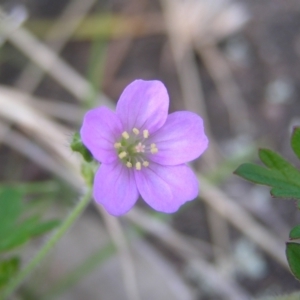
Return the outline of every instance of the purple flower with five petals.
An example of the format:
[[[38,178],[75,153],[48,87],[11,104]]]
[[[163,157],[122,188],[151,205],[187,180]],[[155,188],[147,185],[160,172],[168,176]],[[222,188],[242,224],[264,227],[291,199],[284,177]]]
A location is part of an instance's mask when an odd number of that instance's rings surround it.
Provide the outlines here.
[[[193,200],[198,194],[198,180],[186,163],[195,159],[205,151],[208,145],[208,140],[204,132],[203,120],[194,113],[186,111],[175,112],[168,115],[169,97],[165,86],[159,81],[152,81],[136,80],[126,87],[117,104],[116,113],[105,107],[94,108],[86,113],[80,133],[84,145],[89,149],[93,156],[101,165],[95,175],[94,182],[94,197],[97,203],[102,205],[111,214],[116,216],[121,215],[129,211],[138,199],[139,195],[155,210],[166,213],[171,213],[177,211],[179,207],[187,201]]]

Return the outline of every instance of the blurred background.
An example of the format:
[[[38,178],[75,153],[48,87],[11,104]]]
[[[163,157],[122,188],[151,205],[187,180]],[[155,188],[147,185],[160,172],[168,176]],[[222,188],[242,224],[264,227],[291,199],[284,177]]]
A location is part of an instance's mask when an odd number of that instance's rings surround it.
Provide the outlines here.
[[[257,148],[264,147],[275,149],[298,167],[299,163],[290,148],[289,141],[292,127],[300,124],[300,6],[299,0],[75,0],[0,0],[0,178],[2,187],[8,185],[22,192],[22,200],[25,207],[39,213],[42,219],[63,219],[75,204],[84,187],[80,174],[80,157],[68,150],[72,134],[79,129],[86,110],[99,105],[114,107],[124,87],[135,79],[158,79],[164,82],[170,94],[170,111],[185,110],[193,111],[204,117],[206,132],[210,140],[209,149],[194,165],[200,177],[200,197],[183,206],[175,215],[164,215],[154,212],[141,201],[130,213],[118,219],[108,216],[92,204],[29,279],[25,282],[12,299],[57,299],[66,300],[93,299],[164,300],[215,299],[242,300],[294,291],[300,288],[288,269],[284,252],[289,230],[300,221],[293,201],[271,199],[268,188],[253,185],[232,174],[241,163],[248,161],[257,162]],[[35,239],[14,250],[21,258],[21,265],[25,264],[47,239],[47,235]]]

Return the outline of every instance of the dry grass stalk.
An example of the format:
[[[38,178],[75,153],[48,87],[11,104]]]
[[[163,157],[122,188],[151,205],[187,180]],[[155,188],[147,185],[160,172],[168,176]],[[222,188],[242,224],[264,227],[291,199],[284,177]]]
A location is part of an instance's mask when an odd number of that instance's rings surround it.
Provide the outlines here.
[[[97,0],[87,0],[83,1],[79,0],[73,0],[69,1],[65,9],[46,35],[45,41],[54,52],[59,53],[64,47],[72,36],[73,33],[83,20],[87,13]],[[27,66],[22,72],[16,82],[16,87],[26,91],[26,92],[31,93],[36,89],[44,76],[44,72],[39,68],[31,61]],[[54,42],[52,38],[59,33],[60,39]]]
[[[232,300],[244,300],[249,299],[249,295],[231,279],[223,276],[217,271],[213,265],[204,260],[199,251],[200,250],[189,243],[179,234],[168,225],[150,216],[145,212],[140,209],[136,208],[130,211],[126,216],[129,220],[140,227],[148,233],[159,239],[162,243],[166,245],[189,264],[193,265],[201,275],[202,279],[206,281],[211,287],[218,287],[218,291],[225,299]]]

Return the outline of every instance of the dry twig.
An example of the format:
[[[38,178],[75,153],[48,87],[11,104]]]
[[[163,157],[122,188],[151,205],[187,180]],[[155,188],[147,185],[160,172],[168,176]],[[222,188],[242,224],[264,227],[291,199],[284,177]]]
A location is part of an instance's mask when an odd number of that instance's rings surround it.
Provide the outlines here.
[[[240,287],[236,285],[233,281],[223,276],[209,263],[202,258],[199,250],[190,244],[169,226],[151,217],[140,209],[136,208],[126,215],[129,220],[140,227],[148,233],[156,237],[164,244],[175,250],[177,254],[187,262],[193,265],[211,287],[218,287],[218,291],[225,299],[232,300],[244,300],[249,299],[249,295]]]
[[[264,227],[260,225],[239,205],[222,192],[222,191],[208,183],[202,176],[199,176],[199,180],[201,184],[201,196],[205,203],[210,206],[224,218],[247,236],[269,254],[279,263],[285,268],[288,269],[288,267],[285,256],[284,245],[284,241],[280,241],[275,235]]]
[[[45,43],[49,44],[49,45],[53,52],[59,53],[64,47],[67,43],[71,37],[73,33],[82,21],[87,13],[97,0],[87,0],[83,1],[79,0],[70,0],[65,9],[58,19],[52,27],[47,34],[45,38]],[[16,87],[26,91],[26,92],[31,93],[35,90],[41,81],[44,74],[42,70],[38,68],[33,62],[29,62],[28,66],[25,68],[19,77],[16,82]],[[60,39],[54,42],[53,43],[53,38],[59,31]]]
[[[32,60],[35,63],[42,69],[50,75],[77,99],[81,101],[85,100],[87,96],[91,93],[92,89],[91,85],[77,72],[45,45],[40,42],[29,32],[23,28],[15,28],[13,20],[6,18],[0,18],[0,32],[6,34],[9,41],[13,44]],[[111,103],[102,93],[98,98],[102,103],[109,107],[113,106]],[[1,15],[7,16],[2,12],[0,11]],[[14,27],[14,31],[10,29]]]

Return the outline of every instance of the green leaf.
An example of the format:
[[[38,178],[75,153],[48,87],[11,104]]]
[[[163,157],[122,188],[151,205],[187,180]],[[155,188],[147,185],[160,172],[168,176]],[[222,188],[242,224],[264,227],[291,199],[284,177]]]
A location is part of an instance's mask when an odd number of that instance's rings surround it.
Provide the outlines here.
[[[19,190],[12,188],[1,188],[0,191],[0,237],[2,231],[5,230],[10,227],[14,223],[21,213],[23,208],[21,200],[22,194]]]
[[[234,173],[243,178],[254,183],[259,184],[266,185],[272,187],[271,191],[271,195],[275,197],[300,199],[300,172],[295,167],[274,151],[267,149],[259,149],[259,156],[261,160],[267,168],[257,165],[249,163],[243,164],[240,166],[238,168]]]
[[[31,236],[36,236],[41,235],[51,230],[52,230],[60,224],[60,221],[56,220],[51,220],[42,223],[38,223],[34,228],[32,228],[30,232]]]
[[[36,226],[39,220],[39,217],[35,216],[24,220],[24,221],[20,222],[16,221],[12,224],[10,229],[9,227],[6,231],[2,232],[2,233],[0,241],[0,252],[7,251],[17,247],[25,243],[31,238],[30,231],[30,230]]]
[[[271,195],[274,197],[288,199],[299,199],[300,201],[300,188],[295,188],[291,186],[286,189],[276,188],[272,188],[271,191]]]
[[[9,281],[11,277],[15,275],[19,269],[20,265],[20,259],[16,257],[15,257],[0,261],[0,289]]]
[[[238,167],[236,171],[234,173],[240,176],[245,179],[250,181],[254,183],[281,188],[283,188],[283,189],[292,187],[295,188],[295,186],[288,181],[279,171],[267,169],[261,166],[250,163],[245,163]]]
[[[0,242],[0,252],[7,251],[22,245],[32,238],[39,235],[43,234],[53,229],[58,226],[60,222],[56,220],[47,221],[41,223],[39,216],[34,216],[25,220],[21,223],[17,225],[9,231],[5,232],[5,234],[1,237]]]
[[[286,254],[289,265],[292,272],[295,277],[299,280],[300,280],[300,244],[291,242],[286,244]]]
[[[267,149],[260,149],[259,152],[259,156],[262,162],[270,169],[279,171],[282,175],[297,185],[299,185],[300,179],[300,172],[280,155],[277,153],[271,150]]]
[[[295,127],[292,134],[291,141],[291,146],[294,152],[299,159],[300,159],[300,127]]]
[[[300,225],[295,226],[292,230],[291,230],[289,234],[289,238],[293,240],[294,239],[300,239]]]
[[[28,233],[16,230],[14,231],[12,231],[10,235],[8,234],[4,235],[6,236],[1,237],[0,246],[0,253],[6,251],[10,250],[19,246],[20,246],[28,241],[29,238]]]
[[[25,218],[23,216],[24,213],[29,214],[25,206],[22,202],[22,194],[20,189],[16,189],[12,187],[1,187],[0,190],[0,252],[7,251],[22,245],[30,240],[31,238],[44,233],[51,230],[60,223],[56,220],[41,222],[40,217],[36,215]]]

